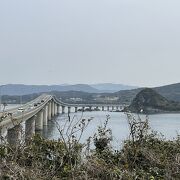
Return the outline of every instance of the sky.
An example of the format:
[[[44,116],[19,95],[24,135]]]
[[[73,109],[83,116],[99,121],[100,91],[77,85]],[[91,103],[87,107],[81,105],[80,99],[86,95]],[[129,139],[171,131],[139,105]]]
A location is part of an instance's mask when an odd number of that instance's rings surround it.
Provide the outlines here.
[[[14,83],[33,84],[61,84],[66,83],[70,84],[83,83],[105,83],[107,82],[150,87],[180,82],[180,1],[178,0],[75,0],[32,0],[28,1],[24,0],[0,0],[0,84]]]

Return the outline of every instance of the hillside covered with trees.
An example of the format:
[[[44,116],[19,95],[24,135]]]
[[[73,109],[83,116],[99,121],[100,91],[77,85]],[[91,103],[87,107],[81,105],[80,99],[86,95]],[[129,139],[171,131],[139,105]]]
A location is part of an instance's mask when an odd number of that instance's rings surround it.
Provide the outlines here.
[[[145,88],[137,94],[135,98],[133,100],[131,104],[128,108],[129,111],[137,113],[151,113],[168,112],[180,112],[180,103],[178,102],[171,101],[167,99],[161,95],[159,94],[154,90],[149,88]]]

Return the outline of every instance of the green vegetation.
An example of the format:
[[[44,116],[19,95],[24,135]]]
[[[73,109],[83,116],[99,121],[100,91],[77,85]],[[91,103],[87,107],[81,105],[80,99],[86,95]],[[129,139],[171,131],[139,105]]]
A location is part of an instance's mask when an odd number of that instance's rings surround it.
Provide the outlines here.
[[[145,179],[149,180],[162,179],[180,179],[180,139],[179,135],[174,141],[168,141],[150,130],[147,117],[143,122],[140,118],[134,118],[131,114],[127,114],[130,131],[129,139],[125,141],[123,146],[119,150],[115,150],[111,147],[112,135],[111,130],[106,127],[110,116],[107,116],[107,121],[105,122],[103,127],[99,127],[97,134],[89,138],[86,143],[82,144],[79,141],[84,131],[91,119],[87,120],[83,119],[75,123],[71,120],[66,122],[70,124],[65,128],[59,128],[60,138],[58,141],[47,140],[38,135],[34,136],[32,139],[25,143],[17,143],[16,147],[13,147],[8,144],[4,144],[0,146],[0,179],[16,179],[21,180],[25,179],[29,180],[44,179],[55,179],[53,180],[62,179],[83,179],[81,180],[92,179],[113,180],[120,179],[124,180]],[[91,148],[91,139],[95,146],[93,150]],[[79,137],[75,137],[75,132],[79,131]]]
[[[175,101],[180,102],[180,83],[175,83],[177,84],[173,84],[165,86],[164,86],[153,88],[153,90],[154,90],[162,96],[171,101]],[[139,92],[145,88],[139,88],[137,89],[127,90],[121,91],[114,93],[114,96],[118,96],[120,98],[120,102],[127,102],[131,103],[132,101]]]
[[[81,104],[86,103],[90,104],[91,103],[103,104],[105,102],[111,104],[111,103],[118,104],[125,104],[130,105],[138,93],[144,89],[145,88],[141,88],[129,90],[122,90],[118,92],[112,93],[104,93],[89,91],[84,90],[86,92],[83,92],[83,89],[84,88],[82,88],[78,90],[76,88],[72,91],[57,91],[53,91],[53,89],[48,89],[48,92],[45,88],[43,92],[47,92],[48,94],[52,94],[59,98],[64,102],[71,103],[77,103]],[[153,90],[154,90],[162,96],[171,101],[175,101],[180,102],[180,83],[176,83],[178,84],[173,84],[171,85],[153,88]],[[39,93],[30,94],[21,96],[17,95],[7,96],[9,95],[3,95],[2,100],[2,102],[5,102],[9,104],[18,104],[21,102],[21,98],[23,103],[25,103],[37,97],[42,93],[38,91]],[[31,89],[26,93],[31,93],[33,89]],[[18,94],[19,91],[15,92]],[[15,90],[11,88],[13,91]],[[7,94],[9,93],[5,91]]]
[[[139,112],[147,113],[151,113],[168,112],[173,112],[180,111],[180,103],[167,100],[166,98],[162,96],[152,89],[148,88],[146,88],[139,92],[134,99],[131,104],[127,109],[132,112],[141,113]]]

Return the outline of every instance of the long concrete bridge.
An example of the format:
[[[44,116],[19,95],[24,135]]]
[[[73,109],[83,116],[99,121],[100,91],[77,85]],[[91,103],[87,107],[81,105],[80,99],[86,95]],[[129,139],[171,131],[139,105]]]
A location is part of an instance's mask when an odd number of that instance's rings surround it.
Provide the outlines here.
[[[44,126],[47,126],[49,120],[53,119],[52,118],[60,113],[66,113],[65,108],[69,114],[74,108],[74,112],[78,112],[78,110],[84,111],[86,107],[90,110],[93,108],[97,108],[95,109],[101,108],[102,111],[106,110],[108,111],[118,109],[122,109],[123,107],[122,105],[108,104],[68,104],[58,100],[55,96],[44,94],[37,98],[19,107],[8,110],[4,112],[0,112],[0,133],[1,137],[5,136],[7,137],[7,141],[11,144],[15,144],[19,138],[20,134],[19,130],[21,127],[21,123],[25,122],[25,139],[29,139],[30,138],[34,135],[36,131],[42,131]]]

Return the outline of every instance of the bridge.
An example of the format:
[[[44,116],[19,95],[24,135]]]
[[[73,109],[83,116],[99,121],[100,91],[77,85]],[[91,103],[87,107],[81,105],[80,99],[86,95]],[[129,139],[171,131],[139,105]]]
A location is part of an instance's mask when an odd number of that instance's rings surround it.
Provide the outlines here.
[[[97,109],[101,108],[102,111],[107,110],[107,111],[114,110],[119,110],[123,108],[123,106],[122,105],[108,104],[71,104],[65,103],[61,101],[54,96],[46,94],[42,94],[42,95],[35,99],[21,106],[2,112],[0,112],[0,133],[1,137],[7,137],[7,140],[10,144],[15,145],[15,144],[20,137],[20,133],[21,123],[25,122],[25,140],[29,139],[30,138],[34,135],[36,131],[42,131],[44,126],[48,126],[48,121],[54,118],[54,117],[60,113],[64,114],[66,109],[68,113],[72,113],[71,112],[74,107],[74,112],[78,112],[78,110],[84,111],[86,107],[87,108],[91,111],[93,107]]]

